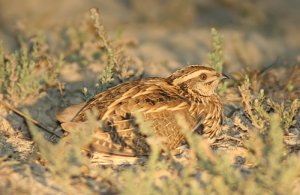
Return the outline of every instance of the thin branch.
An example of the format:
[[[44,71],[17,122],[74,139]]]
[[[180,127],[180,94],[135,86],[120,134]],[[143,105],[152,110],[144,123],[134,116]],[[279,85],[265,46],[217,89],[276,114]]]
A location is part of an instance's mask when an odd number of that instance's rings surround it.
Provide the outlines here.
[[[29,116],[26,115],[22,112],[17,109],[11,105],[1,100],[0,99],[0,104],[1,104],[8,109],[19,115],[25,119],[31,122],[42,129],[49,133],[54,135],[60,138],[63,136],[61,135],[60,135],[44,126],[44,125],[41,124],[37,121]]]

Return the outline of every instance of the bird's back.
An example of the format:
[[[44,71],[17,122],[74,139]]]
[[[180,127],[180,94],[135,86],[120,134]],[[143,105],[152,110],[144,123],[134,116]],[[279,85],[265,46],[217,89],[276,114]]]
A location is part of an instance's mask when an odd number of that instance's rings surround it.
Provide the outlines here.
[[[138,124],[136,124],[134,113],[140,113],[146,122],[149,122],[154,132],[154,134],[163,138],[164,145],[171,149],[178,147],[184,141],[184,137],[178,124],[177,115],[182,115],[191,130],[195,127],[198,119],[189,112],[191,105],[189,101],[180,95],[179,91],[175,87],[168,83],[166,79],[160,78],[150,78],[148,79],[121,84],[97,95],[83,106],[71,121],[62,125],[65,129],[77,127],[88,121],[87,113],[95,109],[97,119],[102,121],[102,127],[95,130],[95,140],[91,146],[96,151],[133,156],[138,155],[145,155],[149,153],[150,149],[146,141],[146,136],[139,131]]]

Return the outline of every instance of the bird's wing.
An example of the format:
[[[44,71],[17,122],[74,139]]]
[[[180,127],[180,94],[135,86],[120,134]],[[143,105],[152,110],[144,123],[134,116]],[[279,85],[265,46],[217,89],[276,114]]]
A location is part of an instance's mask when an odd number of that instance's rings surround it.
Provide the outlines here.
[[[97,117],[102,120],[102,127],[97,129],[94,136],[95,140],[91,145],[93,151],[105,152],[113,154],[133,156],[140,155],[147,155],[150,150],[149,146],[146,141],[144,134],[139,131],[138,126],[135,121],[134,112],[140,112],[146,122],[150,122],[155,134],[159,136],[165,137],[167,147],[172,148],[178,146],[183,139],[183,135],[180,131],[180,127],[177,123],[176,115],[181,113],[187,121],[187,124],[191,124],[190,130],[196,125],[196,120],[189,113],[190,104],[182,98],[164,81],[160,80],[147,80],[140,83],[128,84],[120,85],[98,95],[85,105],[72,121],[61,125],[65,130],[69,131],[76,126],[82,126],[82,129],[91,127],[87,124],[87,115],[86,113],[94,109],[97,110]]]

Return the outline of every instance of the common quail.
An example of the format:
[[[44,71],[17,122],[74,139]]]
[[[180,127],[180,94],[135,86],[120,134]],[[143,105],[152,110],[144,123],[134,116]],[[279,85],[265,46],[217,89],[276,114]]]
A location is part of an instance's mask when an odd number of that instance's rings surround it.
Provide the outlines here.
[[[69,107],[64,111],[56,116],[61,123],[62,128],[67,131],[71,131],[75,128],[85,129],[92,128],[94,133],[94,140],[88,147],[94,151],[127,156],[136,156],[149,154],[150,148],[146,141],[146,135],[139,131],[138,125],[135,121],[135,112],[140,112],[145,121],[150,123],[155,137],[156,136],[164,138],[164,146],[171,150],[177,148],[185,142],[185,137],[177,120],[176,115],[180,115],[186,120],[187,128],[191,131],[198,131],[208,137],[213,137],[221,132],[222,105],[219,97],[215,92],[221,80],[228,77],[207,66],[197,65],[191,65],[177,71],[167,78],[158,78],[158,77],[143,79],[120,84],[96,95],[90,100],[81,104]],[[86,114],[92,110],[96,111],[96,120],[101,122],[101,127],[91,125]]]

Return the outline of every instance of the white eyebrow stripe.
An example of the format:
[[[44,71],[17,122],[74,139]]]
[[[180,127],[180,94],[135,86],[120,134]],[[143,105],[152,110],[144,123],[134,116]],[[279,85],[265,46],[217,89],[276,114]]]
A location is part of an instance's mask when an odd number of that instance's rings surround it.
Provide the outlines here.
[[[186,75],[188,76],[176,78],[173,82],[176,86],[177,85],[189,80],[198,76],[202,73],[208,73],[212,71],[206,70],[198,70],[191,74]]]

